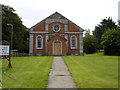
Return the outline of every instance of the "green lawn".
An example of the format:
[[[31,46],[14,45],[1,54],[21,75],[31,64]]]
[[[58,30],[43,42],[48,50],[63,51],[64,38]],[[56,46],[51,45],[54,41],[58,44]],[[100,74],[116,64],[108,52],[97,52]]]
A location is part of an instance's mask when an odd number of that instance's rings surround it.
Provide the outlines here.
[[[8,62],[7,60],[3,60],[2,63],[2,70],[4,74],[2,74],[2,84],[4,88],[44,88],[46,87],[49,74],[52,63],[53,57],[51,56],[34,56],[32,57],[18,57],[12,58],[12,63],[13,67],[12,69],[8,69],[7,66]]]
[[[95,54],[90,54],[83,56],[63,56],[63,58],[71,73],[74,80],[77,85],[78,88],[117,88],[118,86],[118,56],[105,56],[101,54],[103,53],[97,53]]]

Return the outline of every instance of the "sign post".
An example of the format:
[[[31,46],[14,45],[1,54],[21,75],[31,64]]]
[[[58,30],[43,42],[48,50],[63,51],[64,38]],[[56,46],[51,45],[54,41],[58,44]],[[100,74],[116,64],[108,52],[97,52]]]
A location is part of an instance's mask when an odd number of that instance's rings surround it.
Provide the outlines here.
[[[6,56],[4,55],[8,56],[9,54],[9,45],[0,45],[0,55],[2,56]]]
[[[10,45],[7,41],[3,40],[2,43],[2,45],[0,45],[0,55],[3,59],[4,58],[8,60],[8,67],[11,68],[12,68],[11,60],[11,56]]]

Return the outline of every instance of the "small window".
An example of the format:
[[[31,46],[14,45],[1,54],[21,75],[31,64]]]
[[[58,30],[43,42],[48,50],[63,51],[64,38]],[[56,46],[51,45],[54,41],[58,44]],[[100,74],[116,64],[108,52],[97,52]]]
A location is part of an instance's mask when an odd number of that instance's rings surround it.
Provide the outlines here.
[[[54,25],[53,26],[53,31],[55,32],[59,32],[60,30],[60,25],[56,24]]]
[[[42,49],[43,47],[43,40],[42,36],[38,36],[36,39],[36,48],[38,49]]]
[[[71,36],[71,49],[76,49],[77,47],[77,40],[76,36]]]

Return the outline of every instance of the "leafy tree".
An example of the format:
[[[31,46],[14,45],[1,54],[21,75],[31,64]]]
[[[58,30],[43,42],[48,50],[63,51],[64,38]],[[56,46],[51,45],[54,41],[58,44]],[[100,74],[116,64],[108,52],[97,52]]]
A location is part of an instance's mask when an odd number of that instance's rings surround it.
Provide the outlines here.
[[[101,43],[101,38],[102,36],[107,30],[112,29],[116,29],[117,27],[117,26],[114,21],[113,21],[111,17],[107,18],[106,18],[101,21],[103,22],[99,22],[101,23],[96,26],[95,27],[95,31],[94,29],[93,34],[97,40],[97,49],[99,49],[99,51],[102,47],[100,43]]]
[[[101,44],[103,45],[105,55],[120,55],[120,31],[118,30],[113,29],[109,30],[102,35],[102,40]]]
[[[7,40],[9,43],[11,40],[11,36],[12,28],[6,24],[12,24],[13,26],[13,49],[17,49],[18,50],[21,52],[28,52],[28,43],[27,39],[29,34],[26,27],[22,24],[21,18],[15,13],[15,10],[11,7],[10,6],[2,5],[2,38],[3,40]]]
[[[96,40],[93,35],[87,35],[83,38],[84,46],[84,52],[88,54],[92,54],[92,53],[96,52],[96,42],[97,44]]]

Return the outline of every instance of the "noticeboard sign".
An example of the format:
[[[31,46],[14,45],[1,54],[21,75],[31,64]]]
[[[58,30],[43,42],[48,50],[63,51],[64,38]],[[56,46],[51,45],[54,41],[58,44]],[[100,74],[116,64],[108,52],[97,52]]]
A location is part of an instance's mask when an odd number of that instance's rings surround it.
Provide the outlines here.
[[[9,55],[9,45],[0,45],[0,55]]]

